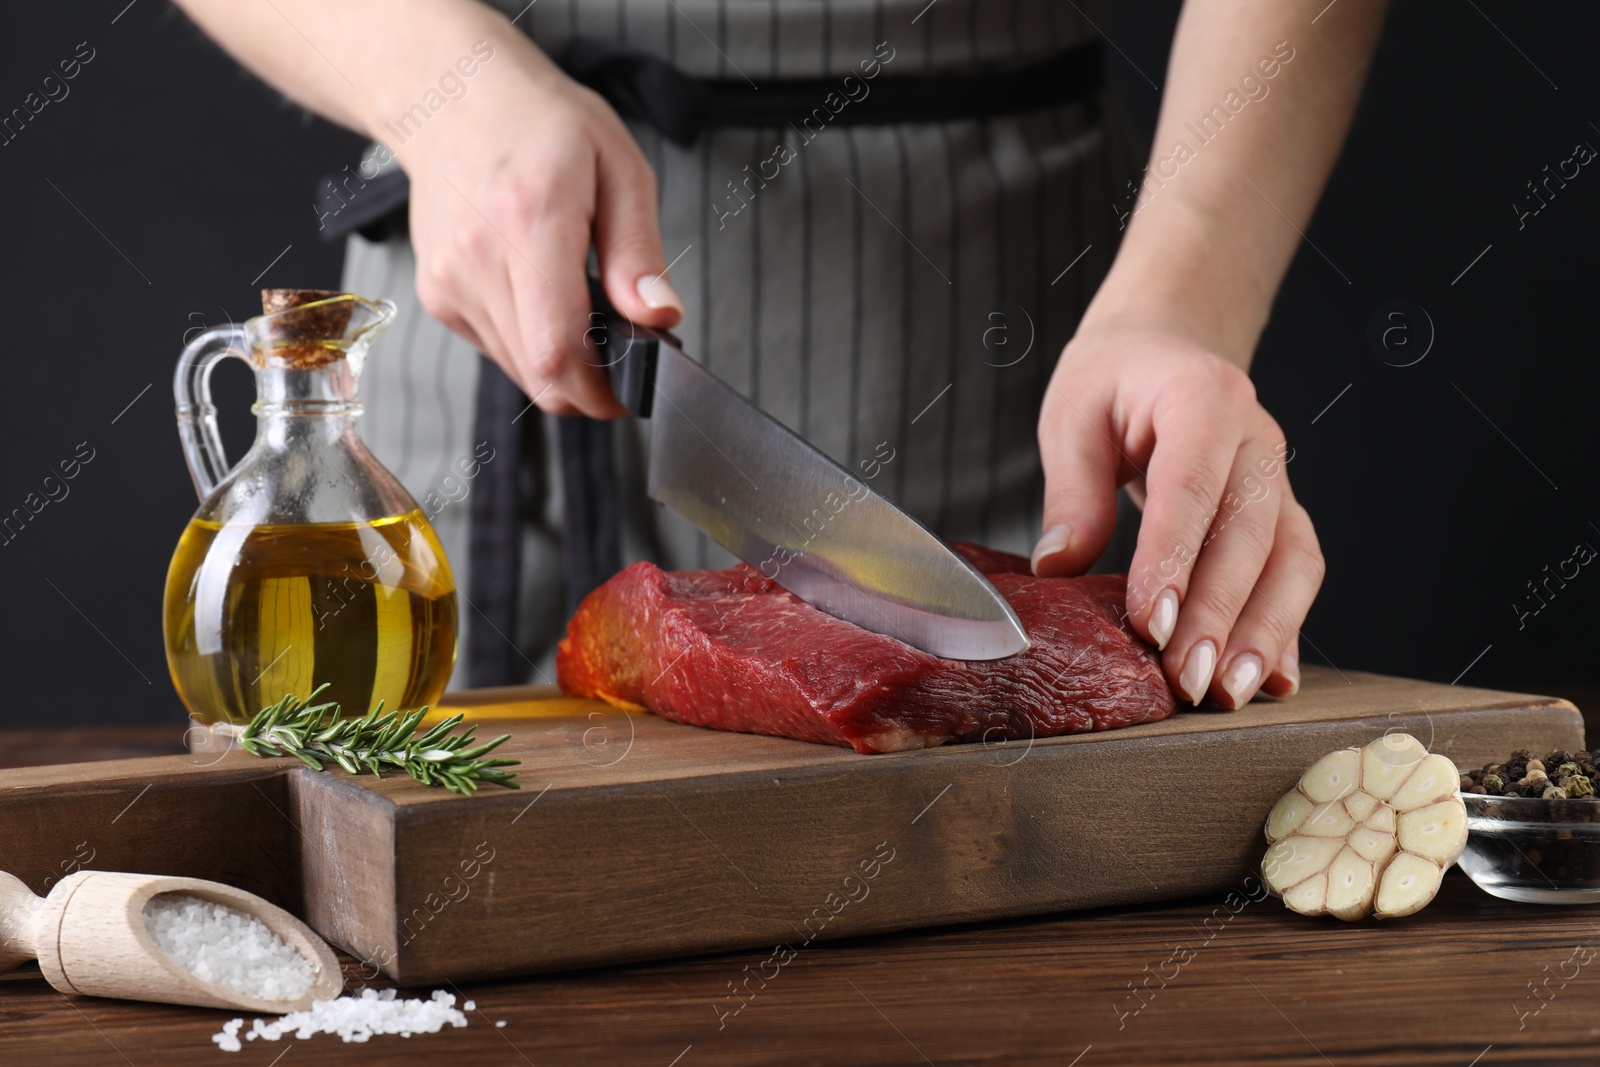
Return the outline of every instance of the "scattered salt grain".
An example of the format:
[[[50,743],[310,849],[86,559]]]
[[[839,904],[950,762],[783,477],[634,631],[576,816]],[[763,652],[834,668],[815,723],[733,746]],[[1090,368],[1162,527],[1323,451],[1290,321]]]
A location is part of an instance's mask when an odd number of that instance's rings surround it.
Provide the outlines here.
[[[316,1000],[309,1010],[289,1014],[271,1022],[255,1019],[246,1039],[280,1040],[286,1034],[305,1040],[321,1033],[336,1034],[346,1042],[366,1042],[377,1034],[398,1034],[407,1038],[418,1033],[437,1033],[447,1025],[459,1028],[469,1025],[466,1016],[455,1007],[456,996],[442,990],[435,991],[428,1000],[398,998],[394,989],[379,991],[367,988],[358,996],[346,996],[331,1000]],[[241,1018],[225,1023],[222,1032],[211,1038],[223,1051],[238,1051],[242,1046],[237,1036],[245,1020]]]
[[[243,1019],[234,1019],[224,1025],[223,1031],[213,1036],[212,1040],[218,1045],[220,1050],[225,1051],[236,1052],[241,1050],[242,1045],[237,1035],[243,1023]]]
[[[149,900],[142,911],[146,928],[158,947],[196,977],[242,995],[270,1000],[293,1001],[307,994],[314,982],[318,968],[256,917],[220,904],[182,893],[162,893]],[[228,1035],[236,1051],[238,1038]]]
[[[497,1028],[502,1028],[506,1027],[507,1023],[505,1020],[499,1020],[494,1023]]]
[[[464,1003],[463,1008],[464,1011],[475,1011],[477,1007],[475,1001],[469,999]]]

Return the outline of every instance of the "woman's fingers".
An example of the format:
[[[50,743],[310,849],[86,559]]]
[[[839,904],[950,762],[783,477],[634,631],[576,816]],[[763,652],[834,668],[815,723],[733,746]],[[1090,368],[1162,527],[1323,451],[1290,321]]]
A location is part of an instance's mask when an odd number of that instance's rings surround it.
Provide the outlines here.
[[[1260,690],[1274,697],[1284,697],[1291,696],[1298,692],[1300,685],[1299,639],[1297,634],[1280,655],[1275,669],[1270,671]]]
[[[1043,577],[1081,574],[1094,564],[1109,542],[1116,523],[1116,497],[1121,458],[1113,444],[1107,418],[1107,405],[1072,399],[1067,392],[1070,369],[1059,368],[1049,387],[1038,431],[1045,486],[1042,534],[1032,555],[1034,573]]]
[[[418,257],[417,290],[429,312],[492,356],[540,408],[555,414],[579,412],[599,419],[625,414],[612,393],[604,364],[589,336],[594,319],[586,264],[593,243],[610,300],[623,315],[652,326],[675,326],[683,308],[667,279],[657,226],[655,179],[632,137],[604,100],[552,71],[550,78],[508,87],[511,106],[494,114],[523,116],[508,129],[463,127],[458,136],[431,140],[411,161],[413,234]],[[463,111],[462,122],[478,113]]]
[[[1271,446],[1254,437],[1241,444],[1232,461],[1217,511],[1200,548],[1181,605],[1173,636],[1165,650],[1164,661],[1168,677],[1197,706],[1218,679],[1237,666],[1235,681],[1253,693],[1262,679],[1265,660],[1256,664],[1255,676],[1246,678],[1251,660],[1235,663],[1220,655],[1229,644],[1229,637],[1273,549],[1285,479],[1279,475],[1277,487],[1259,475],[1256,463],[1271,456]],[[1270,662],[1275,662],[1282,643],[1272,645]]]
[[[584,265],[588,247],[588,231],[575,220],[550,221],[541,235],[541,266],[519,257],[508,262],[521,346],[517,359],[526,394],[544,410],[560,414],[559,407],[567,405],[593,418],[613,418],[626,413],[613,395],[599,356],[584,342],[591,306]]]
[[[455,266],[455,257],[464,245],[464,232],[475,224],[469,219],[455,219],[450,211],[440,211],[436,202],[419,195],[413,197],[410,211],[415,257],[414,286],[422,307],[441,324],[474,344],[478,350],[496,361],[514,380],[518,380],[507,338],[515,337],[514,319],[497,323],[490,308],[510,309],[509,283],[497,249],[474,246],[470,253],[477,265],[476,276],[470,276]]]
[[[1227,640],[1210,694],[1222,705],[1236,709],[1242,707],[1260,688],[1275,696],[1290,696],[1299,686],[1298,632],[1321,585],[1325,565],[1309,515],[1289,493],[1285,482],[1271,552]]]
[[[1154,443],[1145,478],[1147,494],[1137,545],[1130,567],[1127,603],[1130,624],[1159,648],[1166,649],[1174,637],[1201,550],[1226,488],[1226,482],[1238,452],[1241,431],[1231,419],[1215,417],[1218,407],[1201,394],[1174,400],[1180,406],[1156,422]]]
[[[658,223],[657,185],[653,172],[636,153],[616,152],[603,147],[600,154],[593,238],[603,285],[614,307],[625,317],[651,327],[670,328],[679,322],[685,309],[667,276]]]

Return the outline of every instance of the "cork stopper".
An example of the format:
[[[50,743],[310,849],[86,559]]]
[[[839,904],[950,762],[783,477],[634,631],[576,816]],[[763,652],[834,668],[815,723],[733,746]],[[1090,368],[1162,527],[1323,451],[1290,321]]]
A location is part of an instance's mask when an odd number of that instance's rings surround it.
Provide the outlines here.
[[[338,291],[302,289],[262,289],[263,314],[277,316],[267,329],[268,344],[257,356],[272,365],[285,365],[297,369],[309,369],[343,358],[345,336],[354,306],[351,300],[340,300],[330,303],[318,303],[349,295]]]

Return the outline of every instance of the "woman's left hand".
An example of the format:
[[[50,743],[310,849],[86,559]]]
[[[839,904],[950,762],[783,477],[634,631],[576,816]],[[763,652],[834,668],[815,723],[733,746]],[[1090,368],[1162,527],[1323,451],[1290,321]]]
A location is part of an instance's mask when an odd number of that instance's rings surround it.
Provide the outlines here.
[[[1285,696],[1299,688],[1298,632],[1324,577],[1324,561],[1309,517],[1290,489],[1287,466],[1292,454],[1278,425],[1259,403],[1247,373],[1176,328],[1126,316],[1086,324],[1063,352],[1043,404],[1038,436],[1046,475],[1044,534],[1034,555],[1035,572],[1045,576],[1083,573],[1100,556],[1114,531],[1117,487],[1126,485],[1145,510],[1127,587],[1127,616],[1134,629],[1163,650],[1163,667],[1171,685],[1197,704],[1207,695],[1230,709],[1244,706],[1258,690]]]

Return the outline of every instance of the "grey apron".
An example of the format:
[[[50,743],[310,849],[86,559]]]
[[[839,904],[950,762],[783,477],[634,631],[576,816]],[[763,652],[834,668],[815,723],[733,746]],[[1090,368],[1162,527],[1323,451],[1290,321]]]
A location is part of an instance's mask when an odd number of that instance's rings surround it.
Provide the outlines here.
[[[1109,175],[1138,173],[1120,112],[1073,103],[1001,116],[872,126],[800,122],[763,129],[712,129],[684,149],[645,124],[629,124],[659,177],[663,247],[687,311],[677,331],[689,355],[844,465],[893,454],[873,485],[942,535],[1027,554],[1040,531],[1043,482],[1035,438],[1039,405],[1057,356],[1111,261],[1118,229]],[[534,409],[490,413],[528,425],[520,452],[471,465],[483,457],[480,355],[422,311],[412,285],[414,258],[403,235],[376,242],[350,237],[343,283],[347,290],[397,300],[401,316],[363,372],[363,438],[429,512],[453,564],[459,590],[484,589],[488,573],[472,578],[472,515],[486,507],[519,510],[520,566],[506,575],[517,610],[510,619],[463,596],[463,631],[505,645],[513,668],[506,677],[455,677],[454,685],[554,680],[550,659],[565,622],[561,530],[563,488],[555,467],[555,422]],[[882,79],[977,73],[1046,59],[1094,38],[1095,6],[1045,0],[648,0],[546,0],[532,5],[496,1],[545,50],[556,55],[574,35],[611,37],[662,57],[689,75],[713,80],[845,77],[877,58]],[[724,567],[732,558],[689,524],[645,499],[643,427],[626,419],[610,425],[617,457],[622,563],[648,558],[669,569]]]

